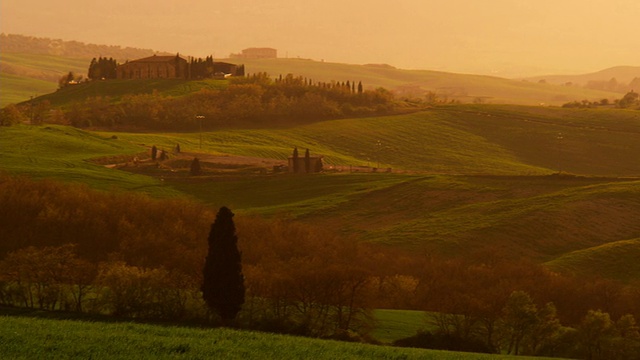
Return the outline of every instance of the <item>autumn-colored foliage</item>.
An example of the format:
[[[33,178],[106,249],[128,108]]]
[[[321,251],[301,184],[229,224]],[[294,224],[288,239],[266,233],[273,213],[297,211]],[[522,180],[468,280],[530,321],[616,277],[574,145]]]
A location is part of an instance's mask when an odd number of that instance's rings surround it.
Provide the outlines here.
[[[466,257],[448,258],[371,245],[321,229],[283,219],[268,220],[239,215],[235,221],[246,290],[245,303],[238,317],[239,324],[255,328],[317,336],[345,336],[354,332],[365,334],[372,325],[369,309],[377,308],[415,309],[437,313],[432,322],[440,335],[430,339],[459,339],[470,344],[480,341],[491,349],[514,353],[615,359],[637,353],[638,345],[636,320],[640,315],[640,288],[638,284],[558,274],[536,264],[503,256],[493,249]],[[95,191],[84,186],[0,176],[0,292],[0,303],[35,308],[101,312],[133,317],[179,319],[203,317],[206,312],[199,293],[207,245],[207,231],[215,215],[209,208],[187,201],[153,199],[139,195]],[[613,325],[607,325],[607,315]]]

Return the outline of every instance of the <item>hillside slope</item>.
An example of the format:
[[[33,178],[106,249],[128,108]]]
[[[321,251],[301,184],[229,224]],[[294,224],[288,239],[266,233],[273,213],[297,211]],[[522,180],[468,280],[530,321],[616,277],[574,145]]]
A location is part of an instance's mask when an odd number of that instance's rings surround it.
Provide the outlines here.
[[[421,113],[389,117],[337,120],[290,128],[249,130],[233,129],[203,133],[203,147],[199,150],[199,133],[153,134],[119,133],[92,133],[61,126],[15,126],[0,130],[0,141],[7,146],[0,149],[0,167],[8,173],[83,182],[101,189],[115,188],[146,192],[158,197],[179,196],[196,199],[213,207],[226,205],[241,213],[253,213],[265,216],[286,216],[372,241],[401,247],[453,254],[467,253],[489,248],[514,256],[549,261],[569,253],[640,236],[640,181],[630,176],[640,174],[636,153],[640,153],[640,114],[636,111],[610,110],[576,110],[536,107],[469,105],[437,108]],[[246,156],[284,161],[294,146],[311,149],[312,154],[324,155],[327,174],[300,176],[271,174],[271,167],[256,165],[245,169],[240,165],[226,168],[214,163],[207,165],[208,175],[194,178],[188,175],[189,161],[195,156]],[[183,157],[171,154],[169,160],[156,167],[123,167],[120,171],[89,163],[87,159],[123,154],[147,154],[152,143],[160,149],[172,149],[179,142]],[[557,176],[558,159],[564,172],[569,171],[600,177]],[[370,173],[370,167],[377,166],[393,171]],[[562,143],[558,146],[557,131],[564,133]]]
[[[274,77],[290,73],[307,77],[316,81],[361,81],[368,88],[382,87],[411,96],[418,96],[429,91],[436,93],[440,99],[454,100],[466,103],[476,102],[533,105],[545,104],[552,105],[561,105],[569,101],[587,99],[592,101],[606,98],[610,99],[619,98],[619,94],[609,92],[589,90],[578,87],[570,87],[478,75],[450,73],[425,70],[408,70],[376,65],[356,65],[332,63],[295,59],[265,59],[255,60],[243,59],[248,73],[265,72]]]
[[[573,75],[550,75],[527,78],[527,80],[536,82],[542,80],[543,80],[549,83],[563,85],[561,84],[571,83],[575,85],[586,85],[590,82],[608,82],[612,79],[615,79],[618,84],[628,84],[636,78],[640,78],[640,66],[617,66],[592,73]]]
[[[625,281],[640,279],[640,248],[640,238],[618,241],[576,251],[565,254],[545,264],[554,270],[572,273],[579,275],[598,275]]]
[[[296,59],[265,59],[259,60],[241,59],[217,59],[234,63],[241,62],[245,64],[247,73],[267,72],[273,77],[289,74],[300,75],[316,81],[361,81],[366,88],[383,87],[408,96],[423,96],[427,92],[436,93],[441,100],[452,100],[468,103],[475,102],[537,105],[541,103],[559,105],[570,101],[587,99],[591,101],[620,98],[620,94],[613,92],[589,90],[578,87],[570,87],[485,76],[447,73],[438,71],[397,69],[387,65],[355,65]],[[0,96],[0,108],[16,101],[24,101],[34,94],[40,95],[55,90],[57,79],[70,71],[85,76],[92,57],[112,57],[120,61],[152,55],[154,51],[146,49],[134,49],[49,39],[24,37],[17,35],[3,35],[0,62],[0,74],[24,78],[21,82],[28,82],[34,79],[49,81],[51,85],[33,83],[28,97],[19,88],[14,87],[15,82],[3,82],[3,90]]]

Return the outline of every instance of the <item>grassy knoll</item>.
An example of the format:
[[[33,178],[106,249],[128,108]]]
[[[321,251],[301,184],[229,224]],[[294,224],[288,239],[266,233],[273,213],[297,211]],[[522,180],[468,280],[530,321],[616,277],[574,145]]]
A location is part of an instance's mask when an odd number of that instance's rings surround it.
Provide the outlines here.
[[[408,184],[403,184],[383,193],[376,193],[341,207],[336,216],[350,224],[367,224],[365,239],[403,246],[424,247],[453,254],[488,247],[511,254],[533,258],[549,258],[571,251],[635,236],[640,230],[636,219],[640,216],[640,181],[592,183],[599,180],[574,181],[566,180],[564,190],[556,187],[563,182],[552,177],[528,178],[488,181],[480,178],[452,178],[428,179]],[[380,205],[386,203],[394,212],[387,212]]]
[[[640,152],[638,145],[640,138],[640,112],[631,110],[605,109],[566,109],[537,107],[499,106],[482,107],[468,106],[466,107],[452,107],[452,125],[481,137],[492,143],[513,151],[513,155],[525,163],[573,173],[582,174],[614,176],[640,175],[640,162],[634,160]]]
[[[53,178],[66,181],[86,183],[93,187],[101,189],[120,189],[145,192],[158,196],[176,195],[175,191],[164,186],[159,179],[108,169],[103,166],[92,163],[86,160],[97,157],[139,153],[144,148],[124,142],[68,127],[58,126],[32,126],[21,125],[0,128],[0,169],[9,173],[27,175],[36,178]]]
[[[572,273],[579,275],[596,275],[616,279],[623,281],[636,280],[640,279],[640,248],[640,238],[636,239],[616,241],[595,247],[579,250],[565,254],[545,264],[554,270]]]
[[[0,81],[2,84],[2,90],[0,94],[0,108],[12,103],[17,103],[28,100],[32,96],[39,96],[55,92],[58,86],[57,81],[60,77],[71,71],[79,75],[85,75],[89,64],[89,60],[63,57],[50,55],[7,53],[2,53],[0,60],[0,66],[3,70],[0,74]]]
[[[49,359],[72,358],[129,359],[210,359],[214,358],[235,359],[439,359],[445,360],[484,359],[534,359],[529,357],[491,355],[397,348],[294,337],[227,329],[204,329],[147,325],[130,323],[104,323],[1,316],[0,321],[0,357],[10,359]]]
[[[33,96],[36,97],[45,93],[51,93],[58,87],[55,83],[44,80],[18,76],[4,73],[0,73],[0,82],[3,88],[0,98],[0,108],[5,107],[6,105],[19,103],[29,99]],[[4,88],[10,88],[11,91],[5,92]]]
[[[7,66],[17,72],[31,77],[57,81],[59,77],[71,71],[78,75],[85,75],[88,68],[90,59],[72,58],[58,56],[54,55],[36,54],[8,53],[4,52],[2,55],[1,61],[3,66]]]

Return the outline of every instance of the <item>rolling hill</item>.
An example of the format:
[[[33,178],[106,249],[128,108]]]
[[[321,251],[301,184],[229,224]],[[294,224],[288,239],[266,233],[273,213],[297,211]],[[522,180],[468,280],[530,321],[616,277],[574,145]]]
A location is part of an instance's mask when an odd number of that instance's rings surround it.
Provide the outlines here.
[[[232,129],[203,133],[203,150],[198,149],[199,133],[153,134],[123,133],[94,133],[61,126],[18,126],[1,129],[0,141],[7,146],[0,151],[1,168],[8,173],[84,182],[101,189],[115,188],[146,192],[156,197],[179,196],[191,198],[213,206],[228,205],[240,213],[290,217],[359,237],[365,240],[424,251],[459,254],[490,248],[515,256],[546,262],[581,251],[640,236],[640,166],[635,155],[640,154],[640,114],[636,111],[592,109],[584,110],[514,106],[467,105],[438,107],[421,113],[388,117],[336,120],[282,129]],[[209,175],[193,178],[188,176],[188,165],[193,156],[241,156],[285,160],[294,146],[311,149],[312,153],[324,155],[327,174],[300,176],[271,174],[270,168],[255,166],[246,169],[239,166],[226,175],[219,164],[211,163]],[[174,155],[160,167],[125,167],[119,171],[94,164],[87,159],[126,154],[147,154],[151,144],[170,150],[178,142],[184,155]],[[371,167],[391,168],[392,172],[370,173]],[[560,130],[564,138],[556,139]],[[375,144],[381,138],[381,148]]]
[[[391,66],[371,65],[355,65],[331,63],[296,59],[262,59],[258,60],[243,60],[248,73],[265,72],[274,77],[290,73],[307,77],[317,81],[345,80],[360,81],[368,88],[383,87],[407,96],[418,96],[430,91],[436,94],[442,99],[459,101],[464,103],[479,102],[498,104],[549,105],[561,105],[569,101],[586,99],[593,100],[620,98],[620,95],[610,92],[590,90],[578,87],[570,87],[479,75],[450,73],[425,70],[411,70],[397,69]]]
[[[586,85],[590,82],[607,82],[614,78],[617,83],[626,85],[630,83],[635,79],[640,77],[640,66],[618,66],[587,74],[569,75],[549,75],[527,78],[526,80],[537,82],[543,80],[549,83],[561,85],[567,83],[571,83],[575,85]]]
[[[242,59],[248,73],[266,72],[273,77],[289,74],[300,75],[316,81],[361,81],[366,88],[384,87],[405,96],[423,96],[428,92],[436,93],[440,99],[451,101],[537,105],[542,104],[557,105],[576,100],[598,101],[604,98],[612,100],[621,97],[620,93],[585,89],[577,86],[571,87],[520,80],[513,80],[495,77],[422,70],[409,70],[397,69],[388,65],[359,65],[343,64],[297,59],[266,59],[256,60]],[[57,79],[70,71],[85,76],[91,58],[101,56],[125,60],[134,54],[152,54],[153,50],[132,49],[47,39],[50,46],[44,46],[36,39],[14,35],[10,35],[25,43],[2,47],[0,62],[0,74],[3,86],[0,102],[1,108],[12,102],[25,101],[35,94],[40,95],[52,92],[57,88]],[[28,53],[29,43],[34,41],[40,45],[35,48],[42,50]],[[222,61],[238,62],[234,59],[218,59]]]
[[[566,254],[545,264],[553,270],[573,273],[578,275],[603,276],[623,281],[627,281],[640,279],[640,263],[636,260],[640,258],[640,238],[635,239],[616,241],[593,247],[575,251]]]

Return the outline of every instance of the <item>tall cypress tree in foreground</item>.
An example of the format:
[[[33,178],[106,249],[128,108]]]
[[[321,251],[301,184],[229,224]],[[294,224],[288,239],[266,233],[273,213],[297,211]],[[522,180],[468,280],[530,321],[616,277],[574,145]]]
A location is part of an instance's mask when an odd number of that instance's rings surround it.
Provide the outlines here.
[[[233,219],[234,214],[226,207],[221,207],[211,228],[208,240],[208,251],[203,272],[204,282],[202,287],[203,297],[210,309],[214,310],[221,318],[225,325],[235,318],[244,302],[245,290],[241,264],[241,254],[237,247],[237,237]]]

